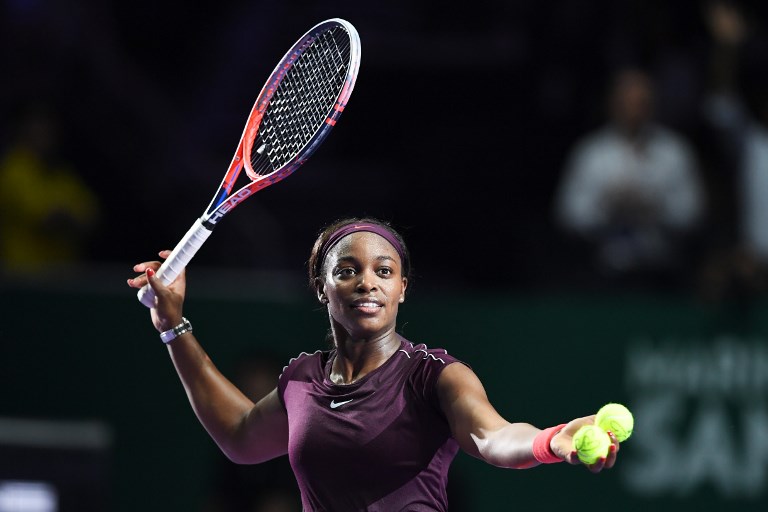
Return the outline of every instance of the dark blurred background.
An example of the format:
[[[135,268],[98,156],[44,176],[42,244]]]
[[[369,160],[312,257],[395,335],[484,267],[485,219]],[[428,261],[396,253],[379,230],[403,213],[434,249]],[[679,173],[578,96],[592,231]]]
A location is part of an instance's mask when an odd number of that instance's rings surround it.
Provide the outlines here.
[[[324,19],[340,16],[357,26],[362,42],[361,72],[346,111],[329,138],[298,173],[251,199],[224,220],[190,265],[189,315],[197,330],[216,338],[213,358],[232,374],[254,345],[278,360],[321,346],[324,322],[303,282],[309,250],[320,227],[342,216],[373,215],[390,221],[406,235],[417,271],[403,321],[406,336],[450,349],[486,373],[483,381],[509,417],[543,425],[588,412],[612,398],[648,411],[686,410],[673,422],[674,440],[690,449],[655,465],[626,448],[629,469],[592,481],[554,467],[523,477],[458,461],[457,510],[502,510],[507,480],[543,478],[531,490],[563,483],[567,493],[607,492],[618,510],[677,507],[691,499],[698,510],[759,509],[768,483],[768,377],[762,314],[768,253],[768,93],[768,4],[759,1],[559,0],[549,2],[484,0],[458,6],[434,1],[131,2],[52,0],[4,0],[0,20],[0,182],[1,414],[10,452],[0,452],[0,482],[33,479],[12,474],[22,460],[65,460],[62,455],[19,454],[20,445],[57,445],[47,434],[20,442],[14,435],[32,428],[17,418],[40,420],[44,431],[59,431],[56,421],[65,421],[71,448],[85,450],[102,478],[99,510],[188,510],[217,501],[218,456],[187,406],[136,295],[124,284],[133,264],[174,246],[206,206],[226,169],[253,101],[278,60],[303,32]],[[692,442],[712,441],[725,431],[736,461],[741,447],[757,443],[749,478],[703,457]],[[542,375],[525,361],[548,356],[554,346],[555,382],[594,389],[586,397],[546,381],[539,392],[528,390]],[[578,344],[611,348],[599,369],[579,366]],[[493,367],[494,358],[475,346],[481,341],[521,362],[519,375]],[[666,424],[659,420],[635,444],[651,451]],[[679,459],[692,461],[679,483],[668,475]],[[163,447],[174,455],[146,465],[139,461]],[[274,317],[269,336],[255,327],[267,310]],[[16,492],[45,501],[45,484]],[[719,376],[716,397],[702,374]],[[524,495],[520,499],[538,511],[548,507]],[[3,508],[0,484],[0,512],[56,510]],[[525,389],[524,407],[510,390]]]
[[[625,68],[641,69],[653,82],[655,121],[677,132],[691,148],[705,198],[686,264],[675,270],[693,275],[715,251],[740,241],[738,211],[738,164],[727,158],[710,106],[715,95],[729,94],[758,122],[765,121],[765,5],[760,2],[735,2],[743,27],[717,29],[709,2],[601,1],[481,2],[470,9],[431,2],[354,3],[350,2],[199,2],[193,6],[172,2],[135,3],[10,0],[4,3],[0,143],[6,154],[18,146],[26,125],[36,122],[48,138],[42,151],[50,167],[66,168],[93,197],[72,202],[92,202],[89,212],[70,213],[80,260],[94,263],[140,261],[175,243],[207,205],[230,160],[252,102],[278,59],[305,28],[327,17],[344,17],[357,26],[364,46],[360,76],[343,122],[300,174],[267,191],[226,221],[197,257],[195,264],[298,271],[320,226],[340,216],[367,214],[389,219],[404,231],[413,247],[417,274],[425,286],[530,288],[589,284],[592,279],[573,280],[590,266],[589,250],[573,242],[554,216],[555,196],[575,144],[607,120],[612,79]],[[460,260],[485,270],[455,271]],[[18,224],[22,209],[5,213]],[[504,261],[489,276],[489,261]],[[724,65],[722,53],[733,55]]]

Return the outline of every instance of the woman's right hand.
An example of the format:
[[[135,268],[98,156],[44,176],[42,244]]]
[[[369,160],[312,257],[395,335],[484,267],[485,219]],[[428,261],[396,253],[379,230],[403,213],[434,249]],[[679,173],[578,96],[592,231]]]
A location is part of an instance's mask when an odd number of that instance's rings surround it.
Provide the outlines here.
[[[153,324],[159,333],[171,329],[182,322],[182,313],[186,287],[185,272],[181,272],[171,284],[167,286],[155,275],[161,265],[161,261],[151,261],[137,264],[133,267],[134,271],[141,274],[126,281],[130,287],[139,289],[149,283],[156,295],[156,304],[150,311]],[[159,253],[160,258],[165,259],[171,254],[171,250],[164,250]]]

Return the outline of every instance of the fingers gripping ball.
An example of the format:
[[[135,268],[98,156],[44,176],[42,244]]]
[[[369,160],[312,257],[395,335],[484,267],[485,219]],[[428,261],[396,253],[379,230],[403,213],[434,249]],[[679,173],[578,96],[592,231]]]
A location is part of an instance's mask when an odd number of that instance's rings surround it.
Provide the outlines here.
[[[610,445],[611,445],[611,440],[607,433],[599,427],[595,425],[585,425],[578,430],[573,438],[573,448],[577,451],[579,460],[588,465],[594,464],[598,459],[607,457]]]
[[[633,431],[634,421],[632,413],[622,404],[614,403],[610,403],[603,406],[598,412],[595,419],[595,424],[604,430],[612,432],[616,437],[619,442],[623,442],[630,437]]]

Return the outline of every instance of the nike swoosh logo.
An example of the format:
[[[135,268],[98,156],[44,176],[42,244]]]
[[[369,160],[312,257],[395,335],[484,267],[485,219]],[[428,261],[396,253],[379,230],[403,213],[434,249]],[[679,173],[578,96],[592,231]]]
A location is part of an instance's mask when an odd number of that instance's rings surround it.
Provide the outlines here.
[[[352,401],[354,399],[352,399],[344,401],[338,402],[337,403],[334,399],[331,403],[330,406],[332,409],[335,409],[343,405]]]

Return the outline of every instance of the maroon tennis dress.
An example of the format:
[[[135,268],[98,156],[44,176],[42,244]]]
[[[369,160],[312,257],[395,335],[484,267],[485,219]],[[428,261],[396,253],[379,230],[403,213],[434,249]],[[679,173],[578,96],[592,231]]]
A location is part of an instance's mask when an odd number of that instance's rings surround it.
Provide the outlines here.
[[[442,369],[457,361],[442,349],[429,349],[424,345],[415,345],[402,338],[401,348],[380,367],[352,384],[338,385],[331,382],[329,376],[336,350],[320,351],[310,354],[304,353],[289,362],[279,379],[279,396],[287,411],[289,424],[289,459],[297,479],[305,512],[342,512],[357,511],[380,512],[419,512],[448,511],[446,487],[449,467],[458,450],[438,401],[436,384]]]

